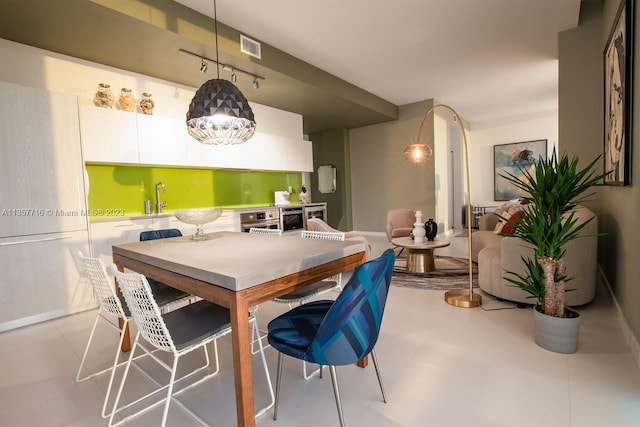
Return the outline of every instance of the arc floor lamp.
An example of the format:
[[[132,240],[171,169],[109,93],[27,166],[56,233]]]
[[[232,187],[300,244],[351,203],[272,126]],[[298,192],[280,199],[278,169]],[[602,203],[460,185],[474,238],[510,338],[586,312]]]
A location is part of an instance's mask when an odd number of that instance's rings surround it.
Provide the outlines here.
[[[454,306],[467,308],[480,306],[482,301],[481,295],[473,293],[473,275],[471,213],[470,204],[471,197],[470,186],[468,144],[465,130],[461,118],[453,108],[444,104],[436,104],[429,109],[425,114],[420,124],[417,136],[415,143],[409,145],[405,148],[404,153],[405,157],[412,163],[424,163],[431,157],[433,152],[431,147],[420,142],[420,136],[425,122],[429,115],[437,108],[444,108],[450,111],[454,116],[459,126],[463,137],[465,157],[465,167],[467,199],[468,205],[466,210],[468,235],[468,256],[469,278],[469,285],[468,289],[458,289],[445,292],[445,301]]]

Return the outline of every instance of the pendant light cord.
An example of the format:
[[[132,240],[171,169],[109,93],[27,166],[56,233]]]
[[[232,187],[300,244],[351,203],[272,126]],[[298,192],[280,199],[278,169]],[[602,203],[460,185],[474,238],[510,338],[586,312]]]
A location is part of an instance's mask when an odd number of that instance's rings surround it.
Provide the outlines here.
[[[214,24],[215,40],[216,56],[217,74],[217,78],[220,79],[220,70],[219,61],[218,42],[218,38],[217,17],[217,13],[216,0],[213,1],[214,5]]]

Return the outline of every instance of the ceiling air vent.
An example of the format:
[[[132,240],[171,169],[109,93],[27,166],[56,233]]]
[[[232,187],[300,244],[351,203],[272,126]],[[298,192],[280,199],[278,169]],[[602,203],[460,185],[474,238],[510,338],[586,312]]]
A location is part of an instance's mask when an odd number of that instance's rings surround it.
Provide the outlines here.
[[[260,43],[245,36],[241,34],[240,37],[240,42],[241,52],[245,53],[256,58],[261,59],[261,45]]]

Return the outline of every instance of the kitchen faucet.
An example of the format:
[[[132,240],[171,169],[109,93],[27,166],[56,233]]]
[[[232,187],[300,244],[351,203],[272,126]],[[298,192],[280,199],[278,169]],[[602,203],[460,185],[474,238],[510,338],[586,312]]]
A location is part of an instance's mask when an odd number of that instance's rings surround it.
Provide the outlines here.
[[[156,186],[156,200],[157,212],[158,214],[162,213],[163,208],[167,207],[167,203],[162,203],[160,193],[161,190],[164,194],[167,191],[163,182],[159,182]]]

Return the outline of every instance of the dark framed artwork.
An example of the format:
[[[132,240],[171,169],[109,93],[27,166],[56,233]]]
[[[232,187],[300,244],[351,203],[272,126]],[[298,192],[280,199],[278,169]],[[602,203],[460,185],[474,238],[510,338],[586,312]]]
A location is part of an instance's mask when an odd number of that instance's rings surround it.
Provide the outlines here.
[[[604,171],[605,175],[604,183],[610,185],[629,185],[631,181],[632,120],[633,43],[633,30],[634,0],[622,0],[604,50]]]
[[[541,155],[546,159],[547,153],[547,139],[536,140],[523,142],[495,145],[494,148],[494,201],[503,201],[517,199],[523,195],[517,187],[501,176],[501,174],[509,173],[517,177],[523,177],[522,170],[530,170]]]

